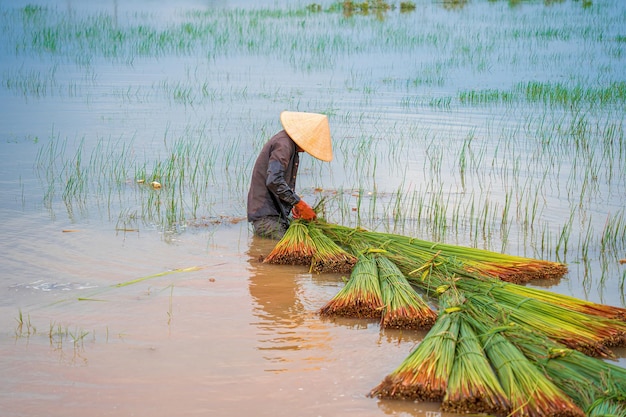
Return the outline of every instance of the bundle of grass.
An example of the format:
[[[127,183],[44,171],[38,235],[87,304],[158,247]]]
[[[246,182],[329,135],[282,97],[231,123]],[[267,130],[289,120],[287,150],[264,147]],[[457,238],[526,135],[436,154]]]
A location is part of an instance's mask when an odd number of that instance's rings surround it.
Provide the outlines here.
[[[441,304],[451,306],[442,309],[435,323],[424,339],[392,373],[386,376],[382,382],[368,394],[372,397],[402,399],[417,401],[432,402],[441,401],[446,393],[449,378],[452,367],[459,330],[459,309],[452,307],[460,302],[451,298]]]
[[[595,303],[590,301],[526,286],[504,283],[500,283],[498,291],[503,291],[512,294],[518,294],[522,299],[527,298],[532,298],[547,303],[561,306],[570,310],[582,313],[589,315],[624,321],[626,321],[626,309],[619,307]]]
[[[461,315],[459,334],[451,372],[446,393],[441,406],[443,411],[462,414],[469,413],[473,414],[482,413],[497,415],[507,415],[510,411],[510,404],[500,383],[484,353],[483,348],[474,330],[465,318]]]
[[[597,304],[543,290],[500,281],[496,279],[460,271],[456,269],[455,286],[473,301],[483,303],[482,309],[495,315],[505,310],[512,322],[524,325],[572,348],[589,355],[609,358],[614,356],[611,348],[626,346],[626,323],[621,317],[622,308]],[[420,267],[406,275],[411,283],[422,288],[426,291],[433,291],[437,285],[444,285],[447,281],[440,272],[433,271],[428,275],[428,279],[422,279]]]
[[[466,268],[469,272],[476,272],[485,276],[490,276],[501,280],[507,282],[522,284],[535,280],[555,280],[560,278],[566,274],[568,270],[566,265],[560,263],[544,260],[531,259],[508,255],[495,254],[499,256],[492,256],[490,261],[486,256],[481,259],[473,260],[466,258],[464,261]]]
[[[624,400],[623,395],[617,398],[604,398],[597,401],[589,407],[586,411],[586,415],[589,417],[619,417],[626,416],[626,400]]]
[[[349,246],[353,241],[366,242],[373,247],[383,248],[392,254],[405,258],[410,263],[423,263],[437,255],[439,262],[432,267],[444,269],[460,269],[464,271],[515,283],[524,283],[537,279],[552,279],[559,278],[567,272],[567,267],[563,264],[545,260],[541,260],[498,253],[480,249],[440,243],[436,243],[401,235],[369,231],[361,228],[355,229],[343,226],[320,222],[320,227],[336,241]]]
[[[359,257],[346,284],[320,311],[321,316],[339,316],[357,318],[380,318],[383,307],[383,303],[376,261],[371,255],[364,254]]]
[[[286,265],[310,265],[316,250],[315,245],[309,234],[309,230],[307,224],[301,220],[293,220],[282,239],[278,241],[276,245],[263,262],[268,263]]]
[[[518,326],[509,326],[505,332],[508,339],[517,346],[524,355],[540,369],[558,386],[582,409],[586,410],[586,414],[590,415],[589,410],[603,404],[597,410],[619,406],[620,400],[626,408],[626,369],[597,358],[590,357],[575,350],[569,349],[541,335]]]
[[[490,362],[496,371],[499,380],[511,404],[511,411],[507,416],[514,417],[584,417],[584,412],[562,391],[558,388],[536,367],[525,357],[523,353],[500,332],[502,328],[492,327],[483,321],[480,313],[473,312],[480,318],[472,321],[472,325],[477,333],[481,334],[482,342],[486,354]]]
[[[379,254],[376,258],[383,302],[384,304],[381,321],[381,327],[386,328],[411,329],[427,329],[431,327],[437,318],[436,314],[416,291],[411,285],[396,265],[385,256]]]
[[[481,310],[495,317],[505,311],[510,321],[525,326],[567,346],[591,356],[613,358],[612,347],[626,345],[626,322],[590,315],[569,309],[560,305],[541,300],[524,296],[509,290],[511,283],[506,286],[477,279],[471,280],[460,280],[455,284],[467,294],[468,299]]]
[[[439,254],[428,260],[424,261],[420,264],[398,255],[393,258],[405,271],[411,269],[406,276],[410,282],[428,292],[432,292],[439,286],[445,285],[450,279],[444,275],[447,270],[449,276],[453,274],[456,287],[473,300],[480,300],[486,312],[497,314],[504,310],[508,314],[511,321],[527,326],[560,342],[571,348],[576,349],[589,355],[609,358],[615,356],[610,348],[626,346],[626,323],[621,319],[622,308],[606,306],[519,285],[465,271],[451,265],[445,268],[439,266]]]
[[[312,257],[310,270],[314,272],[321,273],[327,272],[330,273],[351,273],[352,270],[358,259],[339,246],[330,238],[324,234],[322,230],[315,226],[315,222],[311,222],[308,227],[309,229],[309,235],[315,248],[315,252]]]

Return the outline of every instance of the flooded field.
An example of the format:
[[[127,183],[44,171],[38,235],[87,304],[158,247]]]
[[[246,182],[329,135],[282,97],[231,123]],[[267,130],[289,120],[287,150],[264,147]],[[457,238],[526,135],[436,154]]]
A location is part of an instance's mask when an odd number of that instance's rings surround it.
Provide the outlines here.
[[[621,0],[505,1],[421,1],[347,8],[345,3],[218,1],[0,1],[0,220],[3,232],[0,236],[0,408],[3,416],[149,416],[194,415],[241,416],[454,416],[439,411],[439,404],[372,399],[366,395],[420,343],[426,332],[381,329],[377,321],[321,319],[317,311],[342,288],[345,277],[337,274],[311,274],[306,267],[270,265],[258,261],[273,249],[275,242],[254,237],[245,217],[250,170],[263,143],[281,128],[278,116],[284,110],[320,112],[329,116],[335,156],[330,164],[302,155],[297,190],[312,205],[322,200],[327,221],[567,264],[569,272],[557,282],[532,282],[532,286],[604,304],[626,306],[626,167],[624,116],[626,109],[626,6]],[[617,348],[614,363],[626,368],[626,351]]]

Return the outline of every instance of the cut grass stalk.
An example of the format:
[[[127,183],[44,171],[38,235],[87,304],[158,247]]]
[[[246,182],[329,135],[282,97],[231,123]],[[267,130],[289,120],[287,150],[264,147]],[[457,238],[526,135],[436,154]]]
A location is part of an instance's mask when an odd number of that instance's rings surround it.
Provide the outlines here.
[[[521,296],[517,294],[503,290],[499,282],[492,285],[485,285],[485,281],[475,280],[458,280],[457,285],[466,295],[469,301],[477,306],[476,308],[490,314],[494,317],[503,313],[507,314],[510,321],[528,327],[572,348],[591,356],[608,357],[614,357],[613,353],[609,348],[626,344],[626,322],[593,316],[568,309],[559,305],[536,299]]]
[[[376,261],[371,255],[361,255],[358,259],[346,284],[320,311],[321,316],[338,316],[358,318],[380,318],[383,307],[383,303]]]
[[[392,254],[403,257],[410,261],[420,264],[436,255],[442,268],[451,267],[460,268],[467,272],[500,279],[508,282],[523,283],[536,279],[554,279],[563,276],[567,271],[566,265],[554,262],[521,257],[493,252],[480,249],[426,241],[396,234],[374,232],[359,228],[355,229],[343,226],[319,222],[325,233],[341,244],[348,246],[354,241],[367,242],[370,246],[383,248]]]
[[[330,238],[324,234],[322,230],[315,226],[315,223],[310,222],[308,226],[309,235],[315,248],[315,251],[312,257],[310,270],[319,273],[350,273],[358,259],[339,246]]]
[[[459,334],[451,372],[446,393],[441,406],[443,411],[455,413],[481,413],[501,415],[507,415],[510,411],[510,404],[505,393],[486,356],[474,330],[464,316],[460,322]]]
[[[402,399],[417,401],[441,401],[444,397],[447,388],[456,346],[459,329],[459,309],[451,308],[441,311],[435,323],[424,339],[392,373],[385,377],[383,381],[368,394],[372,397]],[[458,304],[451,300],[446,304],[452,307]]]
[[[265,263],[288,265],[310,265],[316,250],[315,245],[310,236],[307,224],[301,220],[293,220],[285,234],[277,243],[273,249],[263,261]]]
[[[561,306],[568,309],[582,313],[612,319],[618,319],[626,322],[626,309],[624,308],[595,303],[590,301],[552,292],[530,287],[505,283],[500,283],[500,291],[505,291],[510,294],[517,294],[522,297],[527,298],[531,298],[552,304]]]
[[[600,305],[595,306],[582,300],[569,297],[562,297],[544,290],[530,288],[460,271],[452,268],[455,275],[455,286],[473,301],[486,303],[482,307],[496,316],[505,310],[511,321],[527,326],[552,338],[570,347],[592,356],[613,357],[612,348],[626,346],[626,324],[623,320],[606,317],[621,312],[619,308]],[[429,292],[446,283],[448,279],[439,271],[429,267],[436,259],[425,263],[407,275],[411,283],[420,287]],[[417,265],[408,264],[404,267],[413,267]]]
[[[547,338],[518,326],[511,326],[505,332],[506,336],[522,351],[524,355],[540,369],[558,386],[582,409],[587,410],[588,416],[591,408],[603,402],[605,406],[609,406],[617,400],[626,401],[624,397],[626,390],[626,369],[597,358],[593,358],[575,350],[570,349]]]
[[[376,258],[383,302],[384,306],[381,321],[381,327],[386,328],[413,329],[427,329],[431,327],[436,319],[437,315],[422,298],[411,285],[396,265],[386,257],[379,254]]]
[[[475,330],[480,336],[486,353],[511,404],[511,411],[507,416],[514,417],[543,417],[547,416],[570,417],[583,417],[584,413],[569,397],[558,388],[536,367],[526,358],[522,352],[501,333],[502,329],[507,327],[494,327],[494,323],[488,323],[485,319],[483,313],[478,310],[472,310],[473,319],[471,323]]]
[[[603,398],[592,404],[586,412],[587,417],[617,417],[626,416],[626,401],[622,399],[614,398]]]
[[[163,276],[175,273],[184,272],[189,272],[196,271],[202,269],[202,267],[190,267],[186,268],[181,268],[162,272],[142,277],[116,284],[112,287],[123,287],[138,283],[147,280]]]

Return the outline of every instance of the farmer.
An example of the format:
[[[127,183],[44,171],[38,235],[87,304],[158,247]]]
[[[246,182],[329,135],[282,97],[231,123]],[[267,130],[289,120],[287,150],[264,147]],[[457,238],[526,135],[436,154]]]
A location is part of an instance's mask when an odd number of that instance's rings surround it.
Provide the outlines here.
[[[325,115],[314,113],[285,111],[279,116],[283,129],[271,138],[263,147],[254,165],[248,196],[247,209],[248,221],[252,223],[255,235],[279,240],[284,235],[290,223],[290,212],[295,219],[314,220],[316,215],[312,208],[294,192],[299,161],[299,153],[306,152],[317,159],[328,162],[332,160],[332,147],[328,120]]]

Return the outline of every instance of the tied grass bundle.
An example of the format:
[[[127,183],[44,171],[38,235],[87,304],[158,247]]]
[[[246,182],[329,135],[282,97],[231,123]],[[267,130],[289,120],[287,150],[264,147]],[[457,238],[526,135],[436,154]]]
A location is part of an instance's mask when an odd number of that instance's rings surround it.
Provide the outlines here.
[[[597,358],[590,357],[580,352],[565,347],[539,334],[530,331],[519,326],[510,326],[506,331],[507,337],[523,352],[525,356],[547,375],[558,386],[581,408],[591,415],[589,410],[602,404],[601,408],[618,406],[620,401],[626,412],[626,369]]]
[[[489,362],[486,357],[478,337],[466,318],[462,316],[454,359],[446,393],[441,406],[443,411],[455,413],[481,413],[501,415],[507,415],[510,411],[510,404],[502,387]]]
[[[503,283],[501,285],[501,291],[517,294],[524,298],[533,298],[548,303],[561,306],[570,310],[582,313],[589,315],[624,321],[626,321],[626,308],[595,303],[591,301],[581,299],[565,295],[526,286]]]
[[[316,227],[315,223],[311,222],[308,227],[309,231],[309,235],[315,248],[315,252],[312,257],[310,270],[319,273],[327,272],[332,273],[350,273],[357,261],[356,257],[350,254],[335,243],[332,239],[325,235],[321,229]]]
[[[492,327],[479,319],[473,320],[472,324],[477,332],[482,335],[485,352],[495,370],[499,380],[511,404],[511,411],[507,416],[516,417],[584,417],[584,412],[562,391],[558,388],[536,367],[530,362],[518,348],[501,333],[502,328]],[[480,317],[481,313],[474,311],[475,316]]]
[[[474,280],[460,280],[456,284],[479,309],[490,314],[494,317],[503,312],[507,314],[510,321],[533,329],[573,349],[579,350],[587,355],[610,358],[615,356],[610,348],[616,346],[624,346],[626,342],[626,323],[622,321],[584,314],[550,302],[524,296],[508,289],[512,284],[490,283],[486,281]]]
[[[381,321],[381,327],[386,328],[413,329],[427,329],[431,327],[437,318],[436,314],[415,290],[408,281],[396,265],[385,256],[379,255],[376,258],[383,302],[384,306]]]
[[[602,399],[590,406],[586,413],[588,417],[621,417],[626,416],[626,401],[622,395],[621,400],[617,398],[610,398]]]
[[[392,373],[386,376],[382,382],[368,394],[372,397],[402,399],[430,402],[441,401],[445,395],[452,366],[459,330],[459,314],[458,309],[451,308],[442,310],[437,320],[424,339]]]
[[[537,279],[552,279],[559,278],[567,272],[567,267],[563,264],[554,262],[498,253],[480,249],[441,243],[437,243],[395,234],[369,231],[361,228],[355,229],[343,226],[324,223],[319,223],[326,233],[336,241],[348,246],[353,242],[367,242],[370,246],[383,248],[393,255],[405,259],[407,264],[423,264],[437,256],[438,262],[433,264],[434,269],[442,272],[451,271],[462,275],[463,271],[472,274],[477,274],[515,283],[524,283]]]
[[[380,318],[383,303],[376,261],[371,255],[361,255],[356,263],[346,284],[320,311],[321,316],[338,316],[358,318]]]
[[[566,274],[568,270],[566,265],[550,261],[516,257],[516,256],[497,254],[499,256],[492,256],[493,261],[486,258],[476,260],[465,258],[466,269],[470,272],[475,272],[485,276],[490,276],[501,280],[507,282],[522,284],[541,279],[546,280],[554,280],[559,278]]]
[[[457,276],[454,284],[472,299],[477,295],[490,297],[487,308],[493,310],[505,309],[510,315],[511,320],[530,327],[547,335],[574,349],[579,350],[591,356],[613,357],[612,347],[626,347],[626,322],[623,317],[626,309],[591,302],[539,289],[524,286],[474,274],[464,273]],[[428,268],[437,258],[422,265],[411,265],[418,268],[406,274],[412,284],[420,287],[429,292],[447,282],[447,278],[438,273],[429,273],[426,280],[422,272],[432,272]]]
[[[274,248],[262,262],[267,263],[286,265],[310,265],[312,259],[316,249],[313,241],[310,236],[307,224],[300,220],[293,220],[285,234],[277,243]]]

